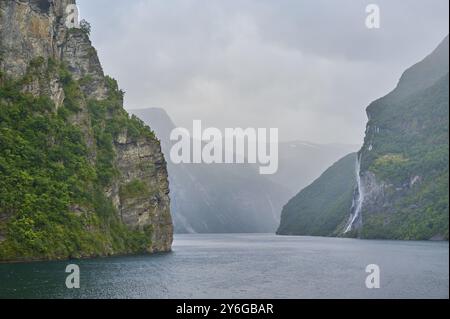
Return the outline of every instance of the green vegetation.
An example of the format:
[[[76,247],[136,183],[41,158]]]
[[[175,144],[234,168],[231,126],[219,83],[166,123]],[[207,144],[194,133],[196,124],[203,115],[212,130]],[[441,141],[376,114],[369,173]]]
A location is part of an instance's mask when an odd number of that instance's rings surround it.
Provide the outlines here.
[[[449,45],[447,37],[431,55],[405,72],[397,88],[388,95],[372,103],[368,109],[369,119],[369,129],[365,145],[362,151],[362,167],[363,173],[369,172],[374,173],[378,182],[384,185],[383,194],[376,202],[366,206],[363,216],[363,226],[359,236],[366,238],[425,240],[433,238],[448,239],[449,217],[449,83],[448,53]]]
[[[135,142],[139,139],[145,138],[156,139],[155,133],[139,119],[133,115],[130,118],[127,112],[122,108],[124,92],[119,89],[116,81],[109,77],[105,78],[108,87],[109,95],[107,99],[101,101],[93,100],[88,100],[88,108],[92,123],[91,123],[97,145],[97,161],[96,165],[99,183],[103,186],[107,186],[117,174],[113,161],[114,157],[113,142],[122,133],[126,133],[130,142]],[[85,79],[80,80],[85,82]]]
[[[427,175],[448,165],[448,153],[449,149],[448,138],[448,74],[433,86],[404,99],[394,99],[386,98],[378,101],[369,107],[371,117],[370,126],[379,128],[379,131],[368,136],[374,146],[372,152],[364,152],[365,158],[362,168],[377,172],[378,176],[394,181],[398,186],[407,181],[411,174]]]
[[[125,199],[129,199],[144,196],[148,196],[150,192],[148,187],[147,184],[139,180],[133,180],[133,181],[125,185],[121,186],[120,190],[120,194],[121,198]]]
[[[336,163],[312,184],[303,190],[286,205],[283,209],[280,228],[277,233],[283,235],[322,236],[332,236],[337,235],[344,226],[349,216],[351,208],[353,194],[356,184],[355,168],[357,159],[356,154],[350,154]]]
[[[364,157],[363,168],[374,173],[378,179],[392,186],[385,195],[390,205],[375,213],[364,215],[364,226],[360,235],[365,238],[405,239],[424,240],[437,236],[448,240],[449,210],[449,186],[448,182],[449,168],[449,119],[448,92],[449,82],[448,74],[431,87],[419,91],[405,98],[394,98],[388,97],[380,100],[370,107],[371,119],[369,125],[379,127],[379,132],[369,137],[374,147],[371,152],[363,151]]]
[[[122,106],[123,92],[119,90],[116,82],[110,78],[106,78],[109,88],[109,95],[107,101],[88,101],[95,143],[96,164],[91,164],[90,157],[92,152],[87,145],[85,132],[70,121],[71,116],[80,111],[85,99],[79,81],[75,81],[64,66],[52,60],[47,61],[39,57],[31,63],[26,76],[16,81],[0,78],[0,260],[17,260],[74,258],[88,256],[104,256],[109,254],[144,252],[150,246],[151,228],[140,231],[129,230],[120,220],[116,211],[110,200],[105,197],[103,189],[118,175],[114,163],[115,157],[113,139],[123,131],[128,131],[131,139],[138,139],[146,136],[154,138],[154,134],[136,118],[129,118]],[[23,85],[35,81],[48,82],[51,77],[58,77],[64,86],[65,97],[64,104],[57,112],[55,106],[49,97],[44,95],[37,97],[22,92]],[[137,192],[142,185],[133,185],[126,191]]]
[[[371,165],[370,170],[372,172],[383,179],[389,179],[396,184],[400,185],[404,182],[403,177],[407,176],[409,161],[403,154],[388,154],[386,155],[382,155],[374,160],[374,163]]]
[[[80,29],[89,36],[91,32],[91,24],[87,21],[83,19],[83,20],[80,21]]]

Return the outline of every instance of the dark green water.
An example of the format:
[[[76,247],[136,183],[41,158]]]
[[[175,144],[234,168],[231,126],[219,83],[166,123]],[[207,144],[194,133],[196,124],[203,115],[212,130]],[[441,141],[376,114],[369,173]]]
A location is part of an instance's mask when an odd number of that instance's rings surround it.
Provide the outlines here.
[[[176,237],[172,253],[150,256],[138,256],[64,262],[50,262],[23,264],[0,264],[0,298],[449,298],[449,246],[447,242],[412,242],[370,241],[301,237],[277,237],[273,235],[184,235]],[[66,276],[65,269],[70,262],[79,265],[81,272],[81,289],[68,290],[65,285]],[[381,270],[381,289],[367,289],[365,285],[366,274],[365,269],[368,264],[378,264]]]

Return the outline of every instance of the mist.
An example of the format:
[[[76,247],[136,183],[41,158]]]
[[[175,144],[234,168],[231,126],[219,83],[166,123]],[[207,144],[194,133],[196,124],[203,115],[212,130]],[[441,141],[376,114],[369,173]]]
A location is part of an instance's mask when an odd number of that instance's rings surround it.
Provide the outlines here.
[[[93,24],[92,39],[99,52],[106,73],[118,79],[120,85],[126,92],[126,108],[131,109],[162,107],[181,127],[191,127],[194,119],[201,120],[205,125],[222,129],[229,127],[279,128],[281,141],[302,140],[318,143],[337,143],[360,144],[363,139],[366,122],[365,109],[371,101],[385,94],[395,86],[403,71],[431,51],[448,32],[448,1],[442,0],[381,1],[377,1],[381,11],[381,29],[368,29],[365,24],[367,1],[344,0],[296,1],[292,0],[271,1],[131,0],[126,2],[114,0],[79,0],[81,16]]]

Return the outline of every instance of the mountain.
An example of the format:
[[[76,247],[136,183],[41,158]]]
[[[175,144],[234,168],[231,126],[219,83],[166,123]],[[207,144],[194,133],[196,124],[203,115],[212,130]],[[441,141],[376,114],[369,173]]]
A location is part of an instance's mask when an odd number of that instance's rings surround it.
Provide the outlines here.
[[[359,175],[360,181],[355,197],[359,197],[361,202],[359,209],[353,212],[353,218],[349,227],[355,235],[365,238],[404,239],[411,240],[448,239],[449,213],[449,84],[449,40],[447,36],[432,54],[406,71],[401,78],[395,90],[386,96],[372,103],[367,110],[369,119],[364,145],[359,154],[361,170]]]
[[[261,233],[274,232],[279,222],[279,216],[283,204],[289,197],[289,192],[286,188],[271,181],[264,176],[260,175],[256,167],[249,165],[217,164],[174,164],[168,161],[168,165],[172,202],[172,212],[174,220],[175,231],[179,233]],[[173,144],[170,140],[170,133],[176,127],[165,111],[157,108],[150,108],[130,111],[154,129],[161,142],[164,154],[168,155]]]
[[[130,117],[123,108],[123,92],[119,89],[116,81],[104,74],[95,49],[89,39],[90,26],[84,24],[82,28],[70,28],[66,26],[67,6],[76,2],[72,0],[44,0],[12,1],[0,0],[0,261],[12,261],[73,258],[147,252],[167,251],[171,249],[173,229],[170,212],[169,188],[166,164],[159,142],[152,131],[135,117]]]
[[[356,186],[356,163],[357,155],[354,153],[343,158],[333,165],[309,186],[304,189],[284,206],[282,213],[280,226],[276,234],[283,235],[316,236],[333,236],[338,234],[343,228],[348,220],[348,213],[351,208],[353,193]]]
[[[289,202],[283,212],[279,234],[337,235],[373,239],[422,240],[439,239],[448,239],[449,217],[449,66],[449,44],[447,36],[433,53],[404,73],[395,89],[386,96],[372,103],[366,110],[369,118],[364,144],[356,159],[357,175],[352,168],[351,158],[345,159],[331,168],[319,179]],[[356,185],[353,197],[347,194]],[[348,221],[342,226],[343,219]]]
[[[316,179],[328,168],[336,161],[350,153],[358,151],[361,145],[333,144],[319,144],[300,141],[293,141],[291,142],[283,142],[279,144],[279,169],[276,174],[267,176],[273,181],[288,188],[292,197],[311,183]]]

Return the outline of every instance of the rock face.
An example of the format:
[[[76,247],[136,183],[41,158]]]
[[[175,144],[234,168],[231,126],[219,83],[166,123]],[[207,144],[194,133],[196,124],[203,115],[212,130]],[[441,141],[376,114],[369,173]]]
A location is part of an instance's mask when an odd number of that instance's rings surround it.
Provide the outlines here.
[[[448,99],[449,45],[448,36],[433,53],[404,73],[397,87],[393,92],[371,104],[367,110],[369,121],[367,127],[365,143],[359,155],[361,160],[360,185],[354,197],[362,195],[362,205],[348,226],[353,235],[368,238],[405,239],[425,240],[435,238],[448,238],[449,205],[448,194],[449,109]]]
[[[90,98],[103,99],[106,95],[106,89],[103,71],[95,49],[86,34],[82,32],[77,32],[73,29],[68,29],[65,24],[67,16],[66,9],[68,5],[75,4],[75,0],[11,0],[0,0],[0,33],[2,42],[0,50],[2,58],[2,71],[14,77],[24,76],[31,61],[37,57],[54,58],[65,62],[76,81],[87,76],[93,78],[89,86],[84,88],[84,92]],[[52,99],[60,106],[62,99],[60,95],[62,90],[55,81],[50,81],[49,86]]]
[[[173,227],[170,212],[169,185],[166,164],[161,148],[160,144],[153,140],[142,140],[135,142],[125,139],[115,141],[117,155],[116,164],[121,174],[120,178],[114,184],[113,189],[115,190],[113,200],[119,210],[123,222],[130,227],[143,230],[147,226],[152,226],[152,251],[157,251],[161,252],[170,250],[173,238]],[[120,191],[122,185],[126,185],[136,180],[145,182],[149,191],[130,197],[122,195]]]
[[[112,177],[102,185],[103,192],[113,204],[121,221],[131,231],[145,231],[152,239],[146,250],[150,252],[171,250],[172,228],[167,170],[160,144],[151,131],[135,119],[130,119],[122,107],[123,95],[112,79],[105,77],[95,49],[90,42],[88,32],[80,29],[68,29],[65,24],[67,16],[66,9],[68,5],[75,4],[75,0],[0,0],[0,84],[13,81],[20,82],[22,93],[37,97],[47,97],[54,103],[54,112],[58,112],[62,108],[74,108],[67,117],[67,122],[81,132],[85,144],[88,150],[86,156],[89,163],[98,168],[105,152],[104,145],[99,139],[107,133],[111,138],[108,143],[109,158],[102,159],[111,161]],[[128,193],[120,190],[134,183],[145,185],[145,191]],[[75,203],[71,203],[72,210],[79,212],[90,212],[89,205]],[[126,247],[121,251],[107,250],[98,254],[108,254],[134,252]],[[0,211],[0,224],[14,217],[5,218],[9,213]],[[8,238],[4,232],[0,226],[0,238]]]

